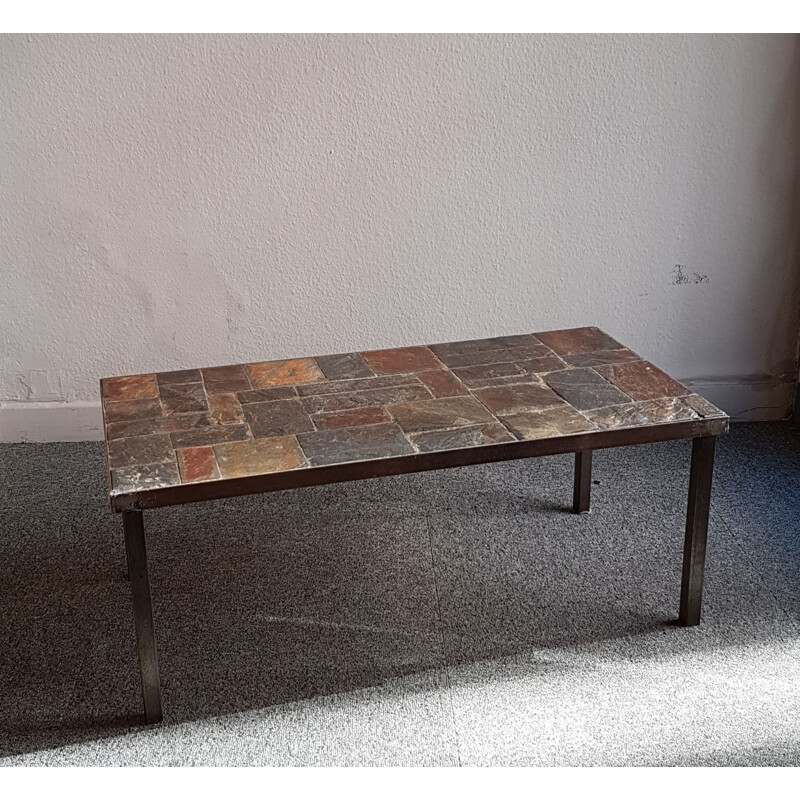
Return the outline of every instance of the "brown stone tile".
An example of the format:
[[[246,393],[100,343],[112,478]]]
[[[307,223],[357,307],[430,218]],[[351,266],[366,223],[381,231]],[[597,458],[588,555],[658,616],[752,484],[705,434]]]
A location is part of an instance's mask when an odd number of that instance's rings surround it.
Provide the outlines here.
[[[160,430],[165,433],[175,432],[210,426],[216,424],[208,412],[197,412],[193,413],[184,413],[174,414],[161,420]]]
[[[606,350],[623,349],[622,345],[599,329],[595,327],[587,327],[547,332],[537,334],[538,338],[560,356],[572,355]]]
[[[264,388],[287,385],[310,383],[325,380],[325,376],[312,358],[300,358],[256,363],[248,365],[248,370],[253,388]]]
[[[432,394],[420,383],[412,385],[393,386],[376,389],[303,397],[303,405],[310,414],[322,414],[358,408],[372,407],[392,403],[398,403],[428,399],[432,399]]]
[[[394,417],[405,432],[412,432],[468,426],[483,423],[493,423],[497,421],[482,404],[472,397],[453,397],[387,406],[387,410]]]
[[[435,344],[429,347],[444,363],[449,364],[448,359],[455,355],[497,350],[508,348],[535,347],[542,344],[536,334],[522,334],[479,339]]]
[[[701,417],[705,418],[721,416],[726,416],[725,412],[721,410],[704,398],[695,394],[685,396],[681,397],[681,401],[698,413]]]
[[[440,369],[442,365],[429,348],[424,347],[412,347],[366,352],[362,354],[371,368],[378,374],[387,374],[415,372],[432,369]]]
[[[236,394],[230,393],[221,393],[207,396],[212,418],[219,424],[241,423],[245,421],[241,405]]]
[[[393,420],[384,409],[379,407],[369,407],[337,412],[329,414],[318,415],[312,418],[318,430],[328,430],[391,422]]]
[[[626,348],[571,355],[566,355],[562,358],[567,365],[575,367],[595,367],[604,365],[628,362],[641,360],[637,354]]]
[[[107,423],[139,420],[160,417],[162,413],[161,405],[158,399],[140,399],[136,400],[105,401],[104,406],[105,419]]]
[[[161,432],[163,420],[159,417],[153,417],[148,419],[127,421],[110,423],[106,425],[106,439],[110,440],[127,437],[141,436]]]
[[[576,368],[550,373],[544,376],[544,381],[575,408],[581,410],[629,402],[629,397],[607,381],[592,369],[580,368]]]
[[[298,439],[311,466],[317,466],[384,458],[415,453],[413,448],[396,424],[392,423],[299,434]]]
[[[184,370],[157,373],[156,378],[159,385],[182,383],[197,383],[202,381],[202,376],[199,369],[190,369]]]
[[[477,389],[472,392],[489,410],[498,415],[505,415],[524,410],[539,410],[564,404],[564,400],[546,386],[535,384],[518,384],[507,386]]]
[[[264,439],[215,445],[214,450],[221,474],[223,478],[234,478],[292,470],[305,465],[305,461],[294,436],[284,436]]]
[[[149,399],[158,397],[159,392],[155,374],[137,375],[107,378],[102,381],[103,396],[109,400],[115,401],[124,400]]]
[[[410,385],[421,385],[415,374],[392,374],[388,375],[357,379],[330,381],[313,384],[309,384],[296,387],[297,393],[302,397],[316,395],[335,394]]]
[[[297,392],[293,386],[280,386],[276,387],[238,392],[236,397],[242,405],[253,403],[285,399],[293,399],[297,397]]]
[[[168,435],[159,433],[148,435],[109,440],[108,447],[109,465],[113,468],[124,467],[139,464],[145,464],[171,461],[174,457],[173,449]]]
[[[112,488],[111,495],[117,495],[130,494],[180,484],[180,477],[177,466],[174,460],[167,463],[158,463],[125,467],[112,470],[111,477]]]
[[[299,400],[282,400],[248,404],[242,407],[252,433],[255,438],[282,436],[308,431],[313,431],[315,427],[310,417]]]
[[[374,376],[373,372],[360,353],[348,353],[318,357],[314,359],[328,380],[338,380],[360,378]]]
[[[568,367],[558,356],[551,354],[544,357],[519,361],[515,362],[525,373],[538,376],[547,373],[567,369]]]
[[[529,411],[513,414],[502,418],[503,423],[509,427],[520,440],[530,440],[555,437],[596,430],[598,428],[567,404],[542,411],[534,412]]]
[[[650,400],[613,406],[586,411],[584,415],[604,430],[637,427],[668,422],[698,419],[700,415],[679,400],[671,398],[666,399]]]
[[[183,483],[189,483],[216,479],[220,477],[220,473],[216,463],[212,446],[198,447],[178,449],[177,454],[179,469]]]
[[[448,370],[433,370],[418,373],[417,376],[422,383],[428,388],[433,396],[437,398],[469,395],[469,393],[466,387]]]
[[[229,365],[202,369],[203,380],[208,394],[244,391],[252,388],[245,365]]]
[[[165,416],[176,414],[195,412],[203,412],[208,410],[208,404],[203,383],[181,383],[179,384],[166,384],[161,387],[161,401]]]
[[[634,400],[643,400],[677,396],[689,394],[688,390],[665,373],[648,362],[644,361],[637,361],[628,363],[610,365],[598,367],[596,371],[613,384],[622,390]]]
[[[503,425],[496,423],[458,428],[447,430],[437,430],[414,434],[409,434],[409,438],[419,452],[426,452],[443,451],[516,441]]]
[[[450,368],[459,367],[476,366],[485,364],[509,362],[543,357],[548,355],[552,356],[552,352],[544,345],[539,342],[512,347],[506,347],[498,349],[478,349],[470,352],[450,353],[436,353],[440,360]]]
[[[244,424],[232,424],[228,425],[215,425],[170,433],[170,438],[174,448],[183,448],[212,445],[223,442],[239,441],[251,438],[250,428]]]
[[[482,365],[453,369],[453,373],[470,389],[495,385],[498,380],[502,383],[507,379],[513,377],[523,379],[526,374],[525,370],[513,362],[503,362],[505,363]]]

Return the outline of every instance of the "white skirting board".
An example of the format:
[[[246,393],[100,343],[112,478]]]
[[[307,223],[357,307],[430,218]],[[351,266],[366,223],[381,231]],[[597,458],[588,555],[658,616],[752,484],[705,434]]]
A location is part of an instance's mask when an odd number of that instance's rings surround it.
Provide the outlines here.
[[[51,402],[11,402],[0,402],[0,443],[103,440],[102,419],[99,401]],[[774,379],[714,379],[682,380],[689,388],[707,398],[731,415],[732,421],[758,421],[786,419],[791,415],[795,385],[791,383],[776,383]]]

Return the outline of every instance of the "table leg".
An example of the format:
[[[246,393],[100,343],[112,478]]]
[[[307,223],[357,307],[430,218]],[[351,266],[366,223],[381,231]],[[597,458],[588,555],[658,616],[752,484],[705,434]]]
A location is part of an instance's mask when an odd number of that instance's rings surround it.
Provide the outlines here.
[[[580,514],[589,512],[590,508],[591,478],[592,454],[591,450],[577,452],[575,456],[574,490],[573,497],[573,511]]]
[[[697,437],[693,441],[687,515],[679,620],[680,624],[686,626],[699,625],[700,619],[706,545],[716,436]]]
[[[138,652],[140,666],[146,723],[161,722],[162,716],[160,689],[148,573],[142,511],[124,511],[123,516],[127,557],[133,601]]]

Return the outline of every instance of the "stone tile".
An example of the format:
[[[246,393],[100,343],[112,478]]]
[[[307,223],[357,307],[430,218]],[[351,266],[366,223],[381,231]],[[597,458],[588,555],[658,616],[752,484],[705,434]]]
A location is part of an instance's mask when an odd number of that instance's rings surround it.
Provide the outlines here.
[[[405,432],[413,432],[469,426],[481,423],[493,423],[497,421],[482,404],[472,397],[457,397],[453,398],[445,398],[387,406],[387,409]]]
[[[384,409],[379,407],[370,407],[314,416],[313,421],[318,430],[328,430],[391,422],[393,420]]]
[[[206,389],[209,394],[244,391],[252,388],[245,365],[232,365],[201,369]]]
[[[169,416],[174,414],[194,412],[203,412],[208,410],[208,404],[203,383],[181,383],[177,384],[166,384],[161,387],[161,399],[164,415]]]
[[[537,412],[528,411],[510,415],[502,418],[503,423],[507,425],[520,440],[530,440],[554,437],[597,430],[597,427],[568,405],[557,407]]]
[[[312,466],[318,466],[412,454],[416,452],[396,424],[392,423],[299,434],[298,439],[303,451]]]
[[[253,388],[264,388],[294,384],[299,384],[324,381],[325,377],[312,357],[255,363],[248,365],[249,374]]]
[[[170,462],[131,466],[112,470],[111,476],[112,486],[111,495],[127,494],[180,484],[180,475],[176,464],[174,460]]]
[[[160,401],[156,399],[140,399],[136,400],[105,401],[104,406],[105,419],[107,423],[140,420],[160,417],[162,412]]]
[[[448,370],[433,370],[418,373],[417,377],[430,391],[433,396],[437,398],[469,395],[469,390]]]
[[[704,398],[695,394],[685,396],[681,397],[681,400],[704,418],[721,416],[725,416],[725,412],[721,410]]]
[[[415,384],[325,395],[303,397],[303,405],[310,414],[322,414],[358,408],[372,407],[387,404],[432,399],[432,394],[420,383]]]
[[[108,444],[109,465],[113,468],[124,467],[133,465],[172,461],[174,457],[173,449],[168,434],[159,433],[149,435],[110,440]]]
[[[169,434],[174,448],[183,448],[212,445],[217,443],[238,441],[251,438],[250,428],[245,424],[233,424],[229,425],[217,425],[176,432]]]
[[[635,400],[644,400],[678,396],[688,394],[688,390],[661,370],[646,361],[637,361],[629,363],[616,364],[598,367],[596,371]]]
[[[571,355],[566,355],[562,358],[567,365],[577,367],[594,367],[609,364],[621,363],[640,360],[640,356],[625,347],[620,349],[609,350]]]
[[[585,411],[585,416],[595,423],[602,429],[617,429],[635,427],[674,421],[698,419],[700,415],[679,400],[672,398],[637,402]]]
[[[216,463],[212,446],[179,449],[176,451],[181,478],[184,483],[189,483],[217,479],[221,476]]]
[[[436,353],[440,360],[450,368],[459,367],[476,366],[486,364],[508,362],[542,357],[553,354],[548,347],[538,342],[509,347],[505,347],[497,349],[478,349],[469,352],[443,353]]]
[[[469,340],[431,345],[430,348],[444,363],[448,363],[445,359],[449,358],[454,355],[480,352],[488,350],[497,350],[509,348],[537,346],[541,343],[538,335],[532,334],[503,336],[484,339]]]
[[[292,470],[305,465],[305,460],[294,436],[283,436],[265,439],[216,445],[213,449],[223,478],[234,478]]]
[[[378,374],[407,373],[441,368],[441,363],[429,348],[424,347],[412,347],[366,352],[362,354],[371,368]]]
[[[241,423],[245,421],[241,405],[238,400],[236,394],[231,393],[209,394],[208,399],[211,415],[217,424]]]
[[[160,429],[163,433],[168,433],[186,430],[208,426],[215,424],[208,412],[194,412],[192,413],[178,413],[162,419]]]
[[[470,389],[491,386],[499,382],[507,382],[507,379],[512,377],[524,380],[527,373],[524,369],[512,362],[503,362],[505,363],[482,365],[453,369],[453,373]]]
[[[369,377],[375,375],[360,353],[348,353],[343,354],[315,357],[315,361],[328,380],[339,380]]]
[[[298,394],[302,397],[314,395],[334,394],[399,386],[421,385],[415,374],[393,374],[388,375],[357,379],[332,381],[321,383],[304,385],[296,387]]]
[[[551,353],[551,354],[538,358],[523,360],[515,362],[525,373],[539,376],[546,373],[567,369],[568,365],[557,356]]]
[[[546,386],[537,384],[516,384],[507,386],[474,390],[473,394],[492,412],[499,415],[504,415],[524,410],[538,410],[564,404],[564,400],[551,389]]]
[[[591,369],[577,368],[558,372],[550,373],[544,376],[544,381],[559,394],[577,409],[582,410],[630,402],[630,398]]]
[[[515,439],[503,425],[496,423],[445,430],[430,431],[414,434],[409,434],[408,438],[420,452],[430,452],[473,447],[515,441]]]
[[[106,440],[112,440],[127,437],[140,436],[161,432],[163,420],[159,417],[152,417],[147,419],[118,422],[113,422],[106,425]]]
[[[107,378],[102,381],[103,396],[110,400],[129,400],[157,398],[159,392],[155,374],[138,375]]]
[[[181,383],[195,383],[203,381],[200,369],[188,369],[184,370],[157,373],[156,376],[158,384],[161,385]]]
[[[237,398],[242,405],[259,402],[297,398],[297,392],[293,386],[280,386],[276,387],[237,392]]]
[[[316,428],[299,399],[293,400],[280,400],[261,403],[248,404],[242,407],[251,430],[255,438],[282,436],[308,431],[312,431]]]
[[[622,349],[623,345],[595,327],[587,327],[554,331],[536,334],[538,338],[560,356],[572,355],[607,350]]]

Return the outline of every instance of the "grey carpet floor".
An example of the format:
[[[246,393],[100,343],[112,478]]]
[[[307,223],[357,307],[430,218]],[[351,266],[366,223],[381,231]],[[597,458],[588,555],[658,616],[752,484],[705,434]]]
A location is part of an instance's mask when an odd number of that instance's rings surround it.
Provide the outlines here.
[[[106,506],[102,444],[0,445],[0,765],[800,765],[800,434],[785,423],[739,425],[719,443],[709,540],[703,624],[693,630],[676,627],[690,445],[684,441],[595,453],[592,514],[569,514],[572,458],[554,457],[302,490],[155,511],[145,514],[165,716],[161,726],[141,726],[137,659],[120,521]]]

